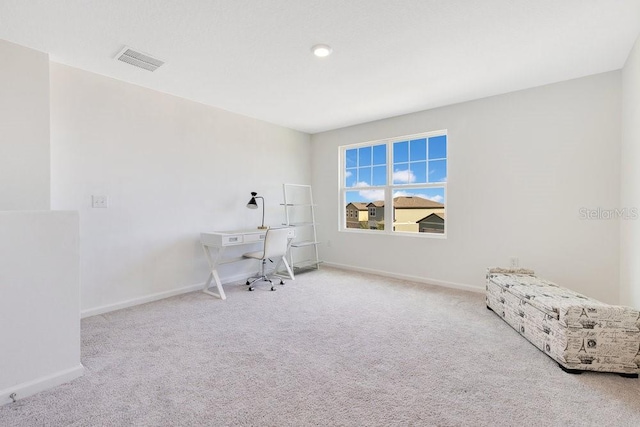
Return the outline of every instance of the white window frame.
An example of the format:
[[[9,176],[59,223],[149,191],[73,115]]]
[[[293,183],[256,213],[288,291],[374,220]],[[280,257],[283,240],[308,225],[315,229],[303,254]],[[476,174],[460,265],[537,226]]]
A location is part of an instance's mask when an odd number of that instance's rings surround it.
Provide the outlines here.
[[[338,228],[339,232],[356,233],[362,233],[380,235],[409,236],[423,238],[446,239],[450,225],[448,210],[448,202],[449,198],[448,183],[450,176],[450,141],[448,129],[440,130],[376,140],[353,144],[339,146],[339,203]],[[422,138],[428,138],[443,135],[447,137],[447,173],[446,182],[407,184],[393,184],[393,168],[394,164],[393,153],[393,143]],[[445,197],[444,208],[447,218],[445,224],[444,233],[433,233],[398,231],[393,231],[393,192],[399,190],[424,189],[427,188],[443,188]],[[346,167],[345,163],[346,151],[351,149],[370,146],[380,145],[385,143],[387,152],[387,184],[382,186],[356,187],[346,187],[346,179],[345,175]],[[384,230],[377,230],[346,228],[346,195],[348,191],[356,191],[363,188],[370,189],[383,189],[385,194],[384,217]]]

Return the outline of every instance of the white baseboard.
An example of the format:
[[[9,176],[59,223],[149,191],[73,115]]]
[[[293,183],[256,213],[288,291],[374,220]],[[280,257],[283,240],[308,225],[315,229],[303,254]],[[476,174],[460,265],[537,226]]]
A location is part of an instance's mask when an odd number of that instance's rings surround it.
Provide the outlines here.
[[[395,273],[379,270],[352,266],[328,262],[324,261],[322,265],[336,268],[346,270],[372,274],[398,279],[438,286],[455,289],[479,293],[483,293],[486,289],[483,287],[470,285],[427,278],[403,274]]]
[[[84,310],[81,311],[81,318],[85,318],[151,302],[194,291],[200,290],[204,287],[204,283],[200,283],[167,291],[155,293],[140,297]],[[385,271],[327,262],[323,262],[323,265],[340,269],[361,272],[399,279],[456,289],[480,293],[484,292],[484,287],[468,285],[409,275],[393,273]],[[247,278],[247,272],[233,276],[224,278],[223,285]]]
[[[80,364],[72,368],[62,371],[24,383],[18,384],[14,386],[0,391],[0,405],[11,403],[15,400],[19,400],[57,386],[71,381],[83,375],[85,368]],[[10,397],[15,392],[14,399]]]
[[[162,292],[155,293],[123,301],[117,303],[109,304],[81,311],[81,318],[89,317],[134,306],[139,305],[190,292],[203,288],[204,283],[191,285],[180,288]]]
[[[204,289],[205,282],[195,284],[167,291],[160,292],[115,303],[101,306],[84,310],[81,311],[81,318],[85,318],[110,312],[159,300],[182,294]],[[229,277],[225,277],[222,281],[223,285],[247,278],[247,272]]]

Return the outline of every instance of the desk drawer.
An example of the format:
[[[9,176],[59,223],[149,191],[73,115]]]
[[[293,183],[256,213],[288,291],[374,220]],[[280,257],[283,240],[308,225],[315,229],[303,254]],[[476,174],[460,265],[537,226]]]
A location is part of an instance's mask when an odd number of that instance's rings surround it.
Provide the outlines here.
[[[222,244],[226,246],[226,245],[230,245],[239,244],[243,243],[243,235],[225,235],[223,236],[222,237]]]
[[[245,234],[244,237],[244,242],[246,243],[264,241],[266,233],[258,234],[259,233],[255,233],[253,234]]]

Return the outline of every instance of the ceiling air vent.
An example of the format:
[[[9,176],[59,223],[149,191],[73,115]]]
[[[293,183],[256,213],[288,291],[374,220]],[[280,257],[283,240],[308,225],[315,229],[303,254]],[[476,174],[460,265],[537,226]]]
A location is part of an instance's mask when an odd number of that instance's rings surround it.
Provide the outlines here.
[[[152,72],[164,64],[164,62],[158,59],[152,57],[148,55],[137,51],[129,47],[125,47],[116,55],[115,59],[129,64]]]

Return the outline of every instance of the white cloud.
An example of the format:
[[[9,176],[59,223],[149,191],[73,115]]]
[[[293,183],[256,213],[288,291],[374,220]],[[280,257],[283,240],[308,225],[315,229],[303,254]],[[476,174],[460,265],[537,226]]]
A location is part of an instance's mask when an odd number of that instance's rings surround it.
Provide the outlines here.
[[[350,171],[346,171],[345,176],[347,178],[351,177],[354,174]]]
[[[441,203],[445,202],[444,201],[444,197],[440,195],[436,195],[430,196],[426,194],[414,193],[403,190],[398,190],[393,193],[393,197],[419,197]],[[364,200],[369,201],[373,201],[384,200],[384,189],[363,189],[358,191],[360,197]],[[367,182],[361,182],[356,183],[353,187],[371,187]]]
[[[410,183],[415,182],[416,178],[412,171],[408,169],[404,170],[395,171],[393,174],[393,182],[396,183]]]
[[[369,189],[367,190],[361,190],[358,192],[361,197],[369,201],[384,200],[384,189]],[[357,182],[354,187],[369,187],[369,184],[365,182]]]
[[[447,181],[447,177],[445,176],[440,178],[436,180],[434,180],[430,179],[431,182],[445,182]],[[438,170],[432,170],[429,172],[429,176],[430,176],[434,175],[437,171]]]
[[[442,169],[440,168],[430,168],[429,172],[429,176],[432,177],[432,176],[442,172]],[[430,181],[433,182],[445,182],[447,181],[447,177],[446,175],[444,176],[439,178],[434,180],[435,179],[430,178]],[[446,164],[445,166],[445,171],[446,169]]]
[[[374,189],[376,190],[363,190],[359,191],[359,195],[364,198],[371,201],[384,200],[384,190]]]

